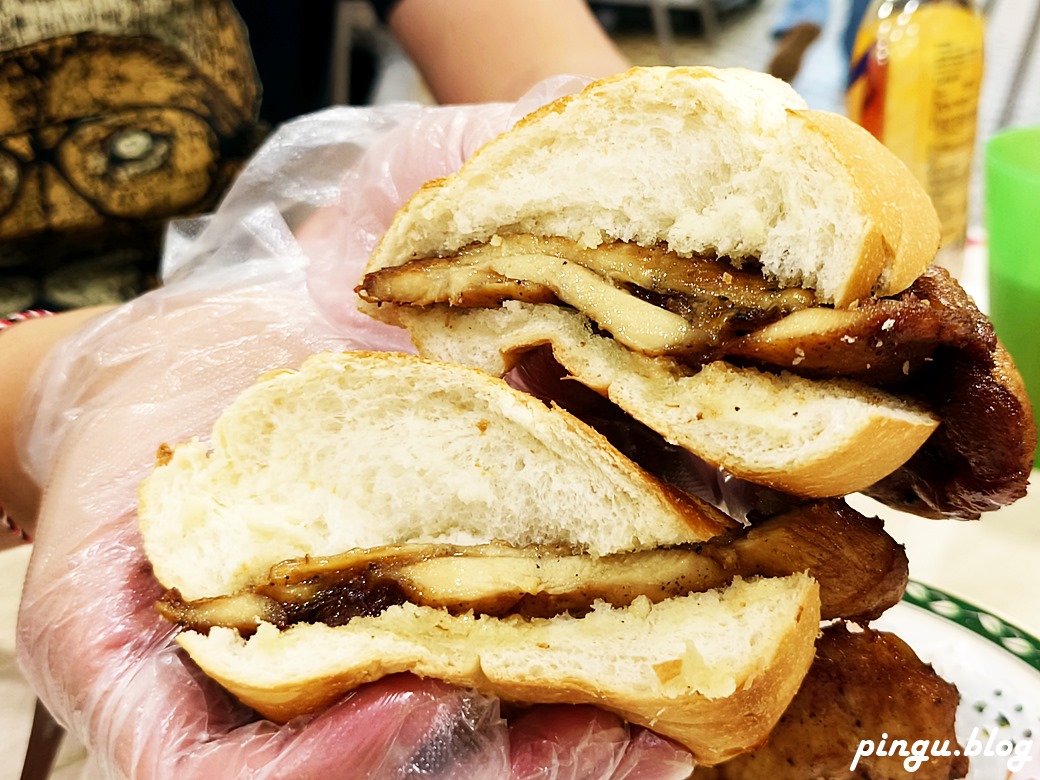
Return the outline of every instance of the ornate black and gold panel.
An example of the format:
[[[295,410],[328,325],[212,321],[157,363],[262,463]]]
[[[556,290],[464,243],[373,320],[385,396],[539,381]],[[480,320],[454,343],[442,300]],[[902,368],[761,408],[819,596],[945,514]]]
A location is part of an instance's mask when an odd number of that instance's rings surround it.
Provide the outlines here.
[[[0,309],[9,310],[31,305],[65,308],[129,298],[152,284],[163,231],[169,219],[204,212],[215,205],[258,140],[259,89],[244,30],[229,1],[111,3],[106,1],[72,3],[4,1],[0,15],[0,28],[9,30],[0,53]],[[32,38],[30,27],[40,39],[10,47],[12,29]],[[93,6],[97,16],[68,14],[69,6]],[[68,27],[92,27],[65,34],[46,34]]]

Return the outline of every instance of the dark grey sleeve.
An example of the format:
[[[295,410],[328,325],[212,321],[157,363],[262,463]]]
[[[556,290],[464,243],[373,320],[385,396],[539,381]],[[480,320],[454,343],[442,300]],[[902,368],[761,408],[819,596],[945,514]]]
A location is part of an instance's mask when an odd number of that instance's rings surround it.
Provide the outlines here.
[[[386,23],[392,10],[397,4],[399,0],[370,0],[370,4],[375,11],[380,21]]]

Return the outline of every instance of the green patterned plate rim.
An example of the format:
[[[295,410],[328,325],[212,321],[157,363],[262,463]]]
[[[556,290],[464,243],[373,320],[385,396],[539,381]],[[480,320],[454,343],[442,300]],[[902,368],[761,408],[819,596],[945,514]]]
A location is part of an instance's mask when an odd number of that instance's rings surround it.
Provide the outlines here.
[[[912,580],[908,584],[902,600],[963,627],[998,645],[1036,670],[1040,672],[1040,640],[1000,618],[948,593]]]

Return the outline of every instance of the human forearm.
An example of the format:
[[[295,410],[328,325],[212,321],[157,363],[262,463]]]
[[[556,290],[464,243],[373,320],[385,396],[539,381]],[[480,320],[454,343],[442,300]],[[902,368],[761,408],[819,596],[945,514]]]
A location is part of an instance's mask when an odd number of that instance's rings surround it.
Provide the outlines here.
[[[0,398],[0,504],[17,526],[31,536],[34,530],[36,512],[41,490],[22,469],[17,432],[22,406],[33,375],[51,348],[64,337],[81,327],[90,319],[105,311],[109,307],[91,307],[68,312],[49,317],[27,320],[5,329],[0,336],[0,364],[3,368],[4,383]],[[0,534],[0,549],[17,543],[20,539],[14,533]]]
[[[389,16],[389,27],[423,75],[435,99],[442,104],[516,100],[541,79],[561,73],[600,78],[626,70],[628,63],[582,0],[401,0]]]

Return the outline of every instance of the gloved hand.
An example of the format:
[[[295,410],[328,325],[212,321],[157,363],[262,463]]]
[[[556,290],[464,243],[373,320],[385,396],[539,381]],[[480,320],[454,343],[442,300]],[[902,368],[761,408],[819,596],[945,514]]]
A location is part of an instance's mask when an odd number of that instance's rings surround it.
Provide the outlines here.
[[[267,369],[297,365],[313,351],[349,349],[410,349],[403,333],[358,314],[352,291],[375,241],[398,208],[422,182],[455,169],[477,146],[543,101],[576,85],[555,81],[518,104],[457,108],[333,109],[283,126],[248,166],[216,214],[170,235],[163,288],[105,315],[52,351],[35,384],[24,433],[29,472],[44,486],[44,497],[18,625],[18,661],[45,705],[88,747],[94,771],[101,776],[147,778],[393,778],[410,777],[681,778],[693,768],[689,754],[663,739],[590,707],[536,707],[505,720],[495,699],[403,674],[365,686],[318,715],[277,726],[256,717],[196,670],[172,641],[172,632],[153,609],[161,590],[152,577],[136,529],[136,491],[162,443],[206,436],[223,406]]]

